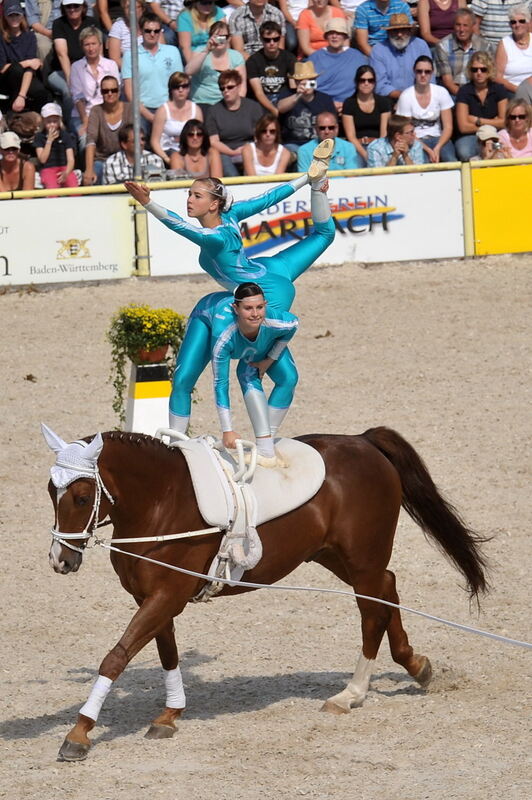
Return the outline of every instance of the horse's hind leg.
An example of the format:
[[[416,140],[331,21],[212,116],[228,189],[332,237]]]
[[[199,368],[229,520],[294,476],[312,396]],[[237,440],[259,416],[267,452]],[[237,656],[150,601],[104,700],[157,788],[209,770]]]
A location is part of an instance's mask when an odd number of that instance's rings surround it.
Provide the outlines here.
[[[428,686],[432,677],[432,669],[429,659],[425,656],[414,653],[402,624],[400,610],[392,607],[390,620],[387,631],[391,654],[394,661],[404,667],[409,674],[424,688]],[[396,589],[395,574],[387,569],[385,576],[386,586],[385,599],[399,605],[399,599]]]
[[[428,685],[432,676],[432,669],[427,657],[415,654],[408,641],[407,635],[402,626],[399,609],[356,597],[361,615],[361,622],[363,646],[353,677],[345,689],[325,702],[321,710],[336,714],[347,713],[353,708],[362,704],[368,692],[371,675],[379,647],[386,630],[393,659],[404,667],[413,678],[424,687]],[[399,600],[395,586],[395,575],[386,569],[379,577],[358,577],[354,583],[355,591],[359,594],[382,599],[398,604]]]
[[[331,713],[340,714],[349,712],[351,708],[362,705],[368,691],[371,675],[379,647],[390,620],[390,610],[387,606],[357,597],[357,601],[361,616],[362,639],[363,645],[352,679],[344,690],[326,701],[321,710]],[[356,580],[349,580],[357,593],[374,597],[384,597],[383,573],[379,571],[379,575],[371,575],[357,576]]]
[[[166,691],[166,706],[162,713],[153,720],[144,738],[154,739],[171,738],[177,730],[177,722],[183,712],[186,703],[181,674],[178,664],[178,653],[175,638],[173,620],[170,620],[167,625],[156,637],[157,648],[163,669]]]

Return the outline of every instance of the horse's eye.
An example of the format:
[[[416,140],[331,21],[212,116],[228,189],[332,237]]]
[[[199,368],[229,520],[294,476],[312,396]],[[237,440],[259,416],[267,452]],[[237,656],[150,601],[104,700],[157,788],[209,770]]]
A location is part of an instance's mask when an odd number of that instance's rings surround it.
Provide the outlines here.
[[[80,506],[84,506],[88,504],[89,502],[89,497],[87,496],[76,496],[75,500],[74,501],[75,505]]]

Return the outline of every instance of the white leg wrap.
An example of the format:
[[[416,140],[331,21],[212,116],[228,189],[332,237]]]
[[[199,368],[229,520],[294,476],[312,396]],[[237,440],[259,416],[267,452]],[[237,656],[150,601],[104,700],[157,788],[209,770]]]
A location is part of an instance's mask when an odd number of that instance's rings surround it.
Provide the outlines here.
[[[328,195],[317,188],[321,184],[318,182],[311,185],[311,216],[314,221],[319,223],[327,221],[331,216],[331,212]]]
[[[188,416],[182,416],[176,415],[169,411],[169,427],[173,430],[175,430],[181,433],[186,434],[188,428],[190,417]]]
[[[97,721],[100,711],[113,683],[111,679],[99,675],[94,684],[89,697],[87,701],[80,710],[80,713],[96,721]]]
[[[275,438],[276,434],[290,408],[280,408],[268,406],[268,411],[270,423],[271,435]]]
[[[186,707],[186,701],[181,672],[179,666],[174,669],[168,671],[163,669],[166,691],[166,707],[180,709]]]
[[[340,693],[330,698],[328,702],[337,706],[345,711],[349,711],[354,706],[361,705],[366,697],[375,660],[368,659],[361,654],[352,678],[347,687]]]

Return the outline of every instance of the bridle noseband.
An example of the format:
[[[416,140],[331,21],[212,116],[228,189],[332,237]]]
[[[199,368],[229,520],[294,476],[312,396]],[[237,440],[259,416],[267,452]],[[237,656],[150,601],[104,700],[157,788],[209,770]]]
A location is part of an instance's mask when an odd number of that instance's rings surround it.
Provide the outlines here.
[[[76,552],[82,554],[87,544],[89,539],[93,536],[96,529],[108,524],[105,519],[101,521],[98,519],[102,493],[103,492],[112,506],[116,502],[106,487],[100,475],[97,464],[91,469],[92,475],[87,475],[87,467],[79,468],[69,464],[69,469],[76,469],[84,475],[79,477],[85,477],[95,482],[95,495],[92,510],[83,531],[76,533],[69,533],[61,532],[57,527],[58,522],[59,502],[57,502],[56,519],[55,527],[50,530],[53,539],[62,545]],[[71,544],[69,540],[86,540],[83,545],[79,547]]]

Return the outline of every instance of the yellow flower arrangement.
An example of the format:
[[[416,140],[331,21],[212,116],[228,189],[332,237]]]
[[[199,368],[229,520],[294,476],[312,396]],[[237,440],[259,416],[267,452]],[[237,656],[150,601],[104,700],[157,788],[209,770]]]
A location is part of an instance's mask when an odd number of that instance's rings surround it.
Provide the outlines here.
[[[118,414],[121,424],[125,421],[124,395],[126,387],[126,377],[125,373],[126,359],[130,359],[134,363],[142,363],[141,351],[152,351],[166,345],[171,348],[170,356],[165,358],[171,380],[175,366],[175,360],[185,332],[186,318],[169,308],[156,309],[146,305],[130,304],[119,309],[112,317],[107,337],[112,346],[110,380],[114,388],[113,410]]]

